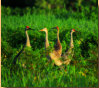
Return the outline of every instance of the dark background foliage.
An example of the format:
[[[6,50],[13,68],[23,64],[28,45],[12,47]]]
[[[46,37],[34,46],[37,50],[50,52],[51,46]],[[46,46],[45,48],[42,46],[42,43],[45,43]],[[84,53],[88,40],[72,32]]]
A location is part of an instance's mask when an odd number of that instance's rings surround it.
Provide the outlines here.
[[[89,0],[91,1],[87,0],[2,0],[1,3],[3,6],[17,7],[21,7],[20,8],[28,6],[31,7],[44,8],[44,9],[49,8],[47,9],[59,8],[57,9],[61,8],[65,8],[68,9],[72,8],[73,10],[77,10],[79,7],[80,10],[85,7],[89,7],[91,9],[95,8],[96,7],[97,7],[98,0]]]
[[[96,20],[94,19],[98,19],[98,10],[97,6],[98,0],[90,0],[92,1],[86,0],[3,0],[1,1],[2,7],[2,14],[9,15],[18,15],[23,16],[25,14],[31,14],[35,13],[39,14],[44,13],[42,14],[53,13],[58,17],[61,16],[61,18],[71,15],[71,12],[77,12],[76,14],[78,15],[75,15],[81,18],[86,16],[89,20],[90,18]]]

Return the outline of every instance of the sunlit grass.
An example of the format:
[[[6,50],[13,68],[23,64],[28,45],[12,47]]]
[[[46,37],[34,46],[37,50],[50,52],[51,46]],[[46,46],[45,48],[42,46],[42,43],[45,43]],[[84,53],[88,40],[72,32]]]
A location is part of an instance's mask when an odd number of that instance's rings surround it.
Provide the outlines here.
[[[30,15],[18,16],[8,16],[2,15],[1,25],[2,33],[1,31],[2,39],[1,43],[2,51],[2,67],[1,77],[2,75],[1,85],[5,87],[27,87],[25,86],[32,87],[94,87],[98,86],[98,71],[97,62],[98,58],[97,54],[98,54],[97,50],[98,44],[98,20],[93,21],[90,19],[82,19],[84,18],[78,19],[75,14],[74,18],[71,16],[67,18],[66,17],[62,18],[58,17],[55,15],[49,14],[51,15],[38,14],[40,15],[34,14]],[[55,44],[56,40],[56,32],[55,30],[51,30],[51,28],[57,26],[59,26],[60,30],[60,39],[63,49],[63,54],[68,47],[69,49],[70,37],[70,30],[73,28],[81,33],[75,33],[74,36],[74,46],[75,46],[74,50],[75,54],[72,63],[66,67],[66,66],[59,67],[55,66],[53,66],[53,63],[48,61],[44,53],[43,55],[44,49],[44,44],[45,34],[41,32],[38,31],[44,27],[48,28],[49,32],[49,40],[50,44]],[[28,32],[29,34],[33,51],[34,58],[33,59],[33,67],[30,69],[24,69],[18,66],[16,67],[18,68],[14,68],[14,63],[12,66],[11,63],[16,54],[22,49],[23,45],[25,42],[25,32],[24,30],[27,25],[34,29],[36,29]],[[12,70],[11,65],[14,69]]]

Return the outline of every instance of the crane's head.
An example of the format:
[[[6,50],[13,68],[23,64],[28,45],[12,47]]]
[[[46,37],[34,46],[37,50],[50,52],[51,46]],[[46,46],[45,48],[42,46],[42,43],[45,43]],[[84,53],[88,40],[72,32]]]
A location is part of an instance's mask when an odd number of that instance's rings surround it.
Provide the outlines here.
[[[28,26],[26,26],[25,31],[27,30],[31,30],[32,29]]]
[[[42,28],[44,29],[38,30],[41,31],[48,32],[47,28]]]
[[[57,26],[50,29],[55,29],[59,30],[59,27]]]
[[[72,29],[71,31],[72,33],[75,32],[79,32],[74,29]]]
[[[59,30],[59,27],[57,26],[56,25],[56,29]]]

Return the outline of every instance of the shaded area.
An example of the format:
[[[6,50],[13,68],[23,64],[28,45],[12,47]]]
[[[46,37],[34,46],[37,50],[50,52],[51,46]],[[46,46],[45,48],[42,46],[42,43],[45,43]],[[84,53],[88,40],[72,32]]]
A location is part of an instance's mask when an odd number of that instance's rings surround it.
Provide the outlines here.
[[[97,6],[98,1],[96,0],[91,0],[89,3],[89,0],[84,1],[86,0],[1,0],[1,4],[4,6],[18,7],[22,8],[27,6],[31,7],[35,7],[45,9],[56,9],[54,8],[59,9],[64,8],[70,10],[71,9],[75,11],[79,10],[80,11],[85,7],[87,7],[91,9],[94,7],[98,7]]]
[[[92,44],[97,47],[98,47],[98,41],[95,39],[97,39],[96,36],[95,36],[91,34],[89,34],[85,40],[84,40],[80,46],[82,55],[84,57],[89,57],[90,55],[88,51],[90,51],[90,44]]]
[[[1,4],[4,6],[9,6],[14,8],[17,7],[23,8],[27,6],[31,7],[34,6],[35,0],[1,0]]]

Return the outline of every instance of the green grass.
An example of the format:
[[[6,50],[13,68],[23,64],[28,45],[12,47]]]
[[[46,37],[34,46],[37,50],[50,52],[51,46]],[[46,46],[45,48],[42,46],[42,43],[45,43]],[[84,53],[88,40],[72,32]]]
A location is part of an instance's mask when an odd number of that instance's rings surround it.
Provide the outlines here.
[[[66,17],[59,16],[50,14],[44,15],[46,14],[36,14],[20,16],[10,16],[2,15],[1,26],[2,31],[1,32],[1,46],[2,50],[1,75],[1,86],[8,87],[98,87],[98,65],[97,67],[98,61],[98,20],[86,19],[84,18],[86,17],[80,18],[76,15],[72,16],[73,12],[70,16]],[[59,26],[60,30],[60,39],[63,49],[63,54],[68,47],[69,49],[70,37],[70,30],[73,28],[82,33],[74,33],[73,38],[74,36],[74,47],[75,45],[74,52],[74,57],[70,65],[66,66],[65,65],[61,67],[53,66],[53,63],[48,61],[44,53],[43,55],[44,49],[44,45],[45,33],[41,32],[38,31],[44,27],[48,28],[49,32],[49,40],[50,44],[54,45],[56,42],[56,30],[51,30],[51,28],[57,26]],[[34,56],[33,61],[33,68],[31,69],[24,69],[19,66],[14,67],[16,66],[15,65],[10,63],[14,60],[13,59],[22,48],[24,43],[25,43],[25,33],[24,29],[27,25],[36,30],[34,30],[28,31],[30,38]]]

